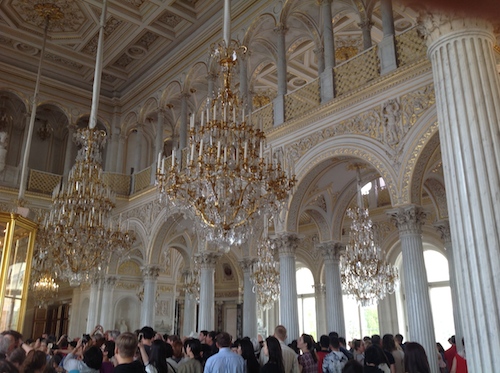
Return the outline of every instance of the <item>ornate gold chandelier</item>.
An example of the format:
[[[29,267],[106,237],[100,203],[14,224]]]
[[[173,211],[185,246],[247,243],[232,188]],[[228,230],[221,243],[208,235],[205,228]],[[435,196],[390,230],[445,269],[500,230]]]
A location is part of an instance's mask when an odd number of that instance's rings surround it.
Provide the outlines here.
[[[194,267],[186,272],[184,280],[185,280],[184,289],[187,294],[190,294],[195,297],[196,300],[199,301],[200,293],[200,266],[199,257],[195,256],[194,259]]]
[[[354,165],[357,171],[357,201],[358,207],[348,210],[347,214],[352,220],[349,236],[349,243],[346,248],[340,259],[342,287],[345,292],[353,297],[363,306],[368,306],[376,304],[388,294],[392,294],[395,290],[398,282],[398,272],[396,267],[386,263],[383,252],[374,239],[373,225],[369,215],[368,209],[364,209],[361,190],[360,165]]]
[[[34,297],[40,309],[41,308],[45,308],[49,305],[51,300],[55,298],[58,292],[59,286],[51,275],[50,273],[45,273],[35,282],[33,283],[32,288]]]
[[[107,1],[103,0],[103,5],[100,22],[100,26],[92,102],[89,127],[78,130],[74,137],[80,146],[75,163],[69,174],[66,184],[55,188],[53,195],[53,203],[41,226],[41,251],[46,251],[58,278],[69,281],[71,286],[77,286],[82,282],[87,282],[95,278],[105,271],[113,253],[129,250],[135,238],[132,233],[122,227],[121,223],[113,224],[110,211],[114,208],[114,194],[103,180],[101,161],[101,147],[105,144],[106,133],[96,128],[102,65],[104,30],[106,17]]]
[[[262,311],[266,310],[274,306],[274,302],[278,299],[280,292],[280,282],[279,263],[274,258],[274,248],[273,241],[267,237],[259,243],[258,247],[257,256],[258,259],[252,268],[251,278],[254,285],[253,291],[257,294],[257,303]]]
[[[211,57],[219,62],[222,85],[216,98],[207,100],[206,108],[201,112],[199,125],[195,125],[195,117],[191,116],[187,157],[177,157],[177,151],[173,150],[171,165],[166,169],[164,160],[158,162],[157,179],[158,188],[162,198],[172,205],[192,210],[198,218],[199,227],[207,241],[216,243],[219,248],[228,251],[231,245],[242,243],[252,232],[252,221],[265,213],[275,213],[281,209],[295,181],[291,165],[281,151],[266,150],[266,138],[262,129],[252,123],[251,114],[247,115],[243,103],[232,90],[232,80],[233,70],[240,56],[246,52],[246,47],[241,46],[235,41],[229,41],[228,32],[228,11],[229,1],[226,1],[224,40],[221,44],[212,46]]]

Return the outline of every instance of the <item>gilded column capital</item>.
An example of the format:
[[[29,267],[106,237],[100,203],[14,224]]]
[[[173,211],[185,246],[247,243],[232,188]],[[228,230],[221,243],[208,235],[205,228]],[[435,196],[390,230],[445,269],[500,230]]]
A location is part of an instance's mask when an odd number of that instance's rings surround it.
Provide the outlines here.
[[[145,266],[141,267],[141,273],[144,279],[153,280],[154,280],[159,276],[160,268],[159,266],[151,265],[147,265],[149,266]]]
[[[407,205],[394,209],[386,211],[386,214],[390,217],[392,222],[398,229],[400,234],[422,234],[422,225],[425,223],[426,213],[420,206],[414,205]]]
[[[284,257],[289,256],[295,257],[295,254],[299,244],[300,238],[295,234],[288,233],[284,233],[272,239],[273,246],[277,249],[280,257]]]
[[[345,251],[345,244],[337,241],[331,241],[327,242],[323,242],[316,245],[316,249],[320,251],[325,261],[334,262],[339,262],[341,254]]]
[[[203,252],[199,254],[198,253],[198,258],[200,265],[202,269],[214,269],[217,262],[221,255],[220,253],[212,252]]]
[[[248,257],[249,258],[243,258],[243,259],[239,261],[239,263],[243,270],[243,272],[250,272],[252,268],[253,264],[258,260],[256,258],[252,258]]]
[[[445,247],[447,247],[450,242],[451,244],[451,232],[450,227],[449,220],[445,219],[445,220],[436,221],[433,225],[440,234],[441,238],[444,242],[445,243]]]
[[[470,18],[460,14],[447,12],[446,14],[426,11],[421,11],[418,18],[419,26],[419,30],[424,36],[427,42],[429,48],[438,40],[448,35],[460,33],[468,34],[478,30],[485,32],[493,42],[495,39],[493,31],[493,25],[487,20],[479,18]]]

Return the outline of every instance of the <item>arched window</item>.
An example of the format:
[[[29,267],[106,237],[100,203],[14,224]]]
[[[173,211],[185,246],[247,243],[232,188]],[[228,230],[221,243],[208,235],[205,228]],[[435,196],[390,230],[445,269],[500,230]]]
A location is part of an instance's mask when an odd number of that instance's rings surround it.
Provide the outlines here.
[[[317,340],[316,325],[316,305],[314,287],[314,279],[312,273],[308,268],[302,267],[296,271],[298,305],[299,329],[300,334],[306,333],[312,335]]]
[[[374,306],[363,307],[359,305],[357,301],[350,296],[344,294],[343,299],[344,313],[346,332],[345,340],[350,341],[354,339],[361,339],[365,336],[369,336],[379,333],[378,309],[376,305]]]

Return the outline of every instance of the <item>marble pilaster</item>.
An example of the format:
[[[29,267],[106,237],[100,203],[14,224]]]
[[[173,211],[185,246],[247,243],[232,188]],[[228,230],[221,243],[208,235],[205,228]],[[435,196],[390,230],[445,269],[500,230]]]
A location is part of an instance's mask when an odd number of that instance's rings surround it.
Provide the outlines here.
[[[160,270],[159,266],[149,265],[141,268],[143,278],[144,290],[144,296],[141,309],[141,327],[145,326],[149,326],[154,327],[154,314],[156,299],[156,295],[157,281],[159,274]]]
[[[345,336],[345,323],[343,303],[342,290],[340,271],[340,254],[346,248],[339,242],[330,241],[328,242],[321,243],[317,246],[324,258],[325,274],[326,305],[327,323],[327,331],[330,332],[334,331],[339,333],[340,336]]]
[[[85,333],[88,333],[92,331],[98,323],[99,318],[100,300],[100,291],[101,279],[99,278],[93,280],[90,287],[89,306],[88,312],[86,329]]]
[[[408,323],[408,334],[407,340],[415,341],[421,344],[426,351],[432,373],[439,373],[436,350],[436,344],[428,284],[423,252],[422,233],[422,228],[426,215],[420,206],[412,205],[405,206],[386,211],[399,231],[403,260],[405,296],[407,309]]]
[[[288,336],[286,342],[289,343],[293,340],[299,337],[298,302],[297,293],[296,270],[296,259],[295,254],[299,243],[299,239],[296,234],[285,233],[274,239],[275,244],[279,254],[280,272],[280,323],[286,327]]]
[[[239,262],[241,267],[243,270],[244,279],[243,290],[244,291],[243,298],[243,336],[247,336],[251,338],[257,338],[257,316],[256,295],[253,289],[253,283],[251,279],[251,272],[252,266],[256,260],[251,258],[245,258]]]
[[[135,143],[134,156],[135,161],[134,166],[134,174],[135,174],[139,173],[142,169],[142,144],[144,129],[144,124],[138,122],[137,126]]]
[[[114,329],[113,310],[113,291],[116,284],[118,278],[114,276],[106,276],[102,281],[102,307],[101,307],[103,311],[100,316],[100,325],[106,330]]]
[[[371,29],[373,25],[373,24],[370,19],[365,19],[357,25],[361,28],[362,32],[363,40],[363,46],[364,50],[366,50],[372,47]]]
[[[317,336],[320,336],[326,333],[328,329],[326,322],[326,304],[325,302],[326,288],[325,284],[315,284],[314,287],[315,292],[316,314],[316,328]]]
[[[215,266],[221,254],[213,252],[205,252],[200,254],[199,259],[201,268],[200,275],[200,303],[198,319],[198,326],[199,330],[215,330],[214,305],[215,297],[214,280]]]
[[[397,63],[395,39],[394,17],[393,15],[392,0],[381,0],[380,7],[382,16],[383,36],[384,34],[382,41],[378,45],[378,51],[381,64],[381,74],[384,75],[397,68]]]

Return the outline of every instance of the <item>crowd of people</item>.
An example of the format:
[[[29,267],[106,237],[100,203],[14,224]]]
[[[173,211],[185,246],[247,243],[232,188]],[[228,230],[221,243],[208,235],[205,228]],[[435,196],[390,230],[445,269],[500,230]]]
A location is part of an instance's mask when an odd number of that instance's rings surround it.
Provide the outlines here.
[[[311,335],[303,334],[289,345],[285,343],[288,337],[286,328],[281,325],[276,327],[273,334],[266,338],[252,339],[248,337],[234,340],[228,333],[202,330],[198,335],[181,338],[176,335],[161,335],[148,326],[134,332],[106,331],[99,325],[90,333],[70,341],[65,334],[57,340],[54,336],[44,335],[36,340],[24,340],[20,332],[9,330],[0,333],[0,373],[144,373],[220,373],[224,372],[243,373],[431,373],[425,349],[416,342],[403,342],[403,336],[387,334],[382,337],[378,335],[353,340],[346,344],[346,339],[334,332],[320,337],[317,343]],[[467,365],[464,352],[457,352],[454,335],[449,341],[453,346],[445,351],[438,342],[436,352],[441,373],[467,373]]]

